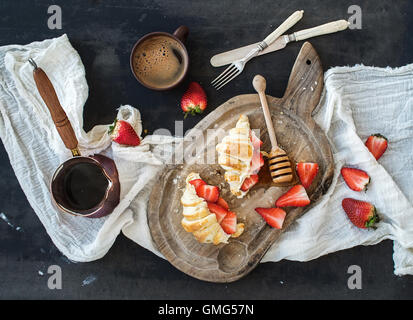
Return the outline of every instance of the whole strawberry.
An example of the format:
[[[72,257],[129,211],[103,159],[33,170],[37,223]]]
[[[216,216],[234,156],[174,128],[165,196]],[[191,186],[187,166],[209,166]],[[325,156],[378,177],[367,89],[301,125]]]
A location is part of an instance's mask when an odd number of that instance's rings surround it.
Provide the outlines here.
[[[119,120],[115,119],[115,122],[109,128],[108,134],[111,136],[112,141],[116,142],[123,145],[134,146],[138,146],[140,143],[140,139],[138,135],[133,128],[129,123],[123,120]]]
[[[191,82],[187,90],[183,96],[181,100],[181,107],[184,113],[186,118],[188,114],[194,115],[202,113],[206,109],[207,105],[207,99],[206,94],[203,88],[199,84],[195,82]]]
[[[375,223],[379,221],[379,218],[376,212],[376,208],[370,203],[350,198],[345,198],[342,202],[342,206],[347,215],[350,220],[356,227],[364,229],[370,228],[374,228]]]

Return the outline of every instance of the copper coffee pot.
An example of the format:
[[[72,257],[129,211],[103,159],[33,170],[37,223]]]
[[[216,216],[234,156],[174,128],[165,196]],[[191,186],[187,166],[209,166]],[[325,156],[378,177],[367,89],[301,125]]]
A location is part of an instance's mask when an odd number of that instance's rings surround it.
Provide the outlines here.
[[[97,218],[105,216],[111,213],[118,204],[120,199],[120,187],[118,173],[116,166],[113,160],[105,156],[98,154],[89,157],[81,156],[78,147],[78,141],[70,122],[65,112],[61,106],[53,86],[45,72],[37,66],[33,59],[28,60],[34,68],[33,75],[39,93],[49,110],[57,130],[66,147],[71,151],[73,158],[67,160],[56,169],[51,182],[51,190],[52,198],[56,206],[62,211],[73,215],[91,218]]]

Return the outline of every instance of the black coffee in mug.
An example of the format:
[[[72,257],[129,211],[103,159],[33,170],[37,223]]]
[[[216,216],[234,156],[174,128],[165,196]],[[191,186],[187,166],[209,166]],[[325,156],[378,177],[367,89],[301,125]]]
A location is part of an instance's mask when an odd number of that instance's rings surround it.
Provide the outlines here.
[[[185,71],[185,66],[184,59],[185,53],[181,44],[170,36],[158,35],[146,39],[137,46],[133,55],[133,69],[137,77],[148,86],[156,88],[160,88],[173,86],[181,78]]]
[[[135,44],[132,50],[130,58],[130,64],[132,72],[135,77],[141,84],[150,89],[157,90],[165,90],[173,88],[180,84],[186,76],[189,65],[189,58],[188,53],[184,44],[189,31],[186,26],[179,26],[172,35],[166,32],[153,32],[146,35],[139,39]]]

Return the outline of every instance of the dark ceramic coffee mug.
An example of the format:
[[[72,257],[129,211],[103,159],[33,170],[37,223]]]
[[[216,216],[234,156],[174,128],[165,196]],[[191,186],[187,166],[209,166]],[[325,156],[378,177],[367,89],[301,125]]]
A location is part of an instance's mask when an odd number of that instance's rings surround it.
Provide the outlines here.
[[[131,70],[136,79],[144,86],[150,89],[157,90],[167,90],[175,87],[183,81],[187,73],[189,64],[189,58],[188,53],[184,44],[188,35],[189,31],[186,26],[180,26],[173,34],[162,32],[153,32],[145,35],[137,41],[132,50],[130,57],[130,64]]]

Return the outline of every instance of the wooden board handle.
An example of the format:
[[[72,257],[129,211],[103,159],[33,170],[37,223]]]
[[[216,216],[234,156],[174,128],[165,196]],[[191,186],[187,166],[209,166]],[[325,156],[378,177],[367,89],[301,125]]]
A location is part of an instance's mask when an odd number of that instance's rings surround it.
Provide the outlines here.
[[[311,118],[311,114],[315,108],[319,103],[324,84],[323,70],[319,56],[313,47],[309,42],[305,42],[302,47],[299,53],[291,72],[286,90],[281,102],[284,108],[288,109],[301,117],[305,121],[313,121]]]
[[[339,20],[332,22],[328,23],[315,27],[298,31],[294,33],[295,39],[295,41],[299,41],[318,36],[333,33],[347,29],[349,25],[349,22],[345,20]]]
[[[285,32],[298,22],[303,16],[304,11],[302,9],[301,11],[297,11],[295,12],[290,16],[274,31],[263,40],[267,45],[268,46],[270,45],[279,37]]]
[[[66,147],[71,150],[74,155],[79,155],[74,153],[76,153],[78,145],[78,141],[75,134],[70,122],[65,112],[61,106],[56,93],[52,84],[45,72],[40,68],[36,66],[33,71],[33,76],[40,95],[45,103],[49,110],[54,123],[58,132]]]

